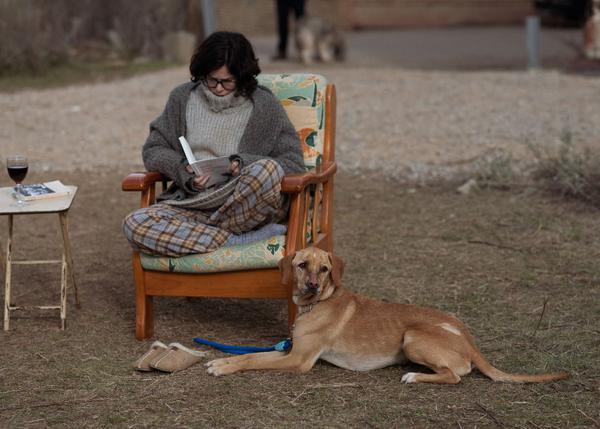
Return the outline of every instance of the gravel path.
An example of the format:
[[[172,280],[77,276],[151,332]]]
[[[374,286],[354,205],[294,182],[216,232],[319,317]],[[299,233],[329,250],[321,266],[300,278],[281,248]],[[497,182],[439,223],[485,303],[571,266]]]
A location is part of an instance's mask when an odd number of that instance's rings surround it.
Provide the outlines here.
[[[421,71],[395,67],[348,67],[315,65],[312,69],[327,76],[337,86],[338,100],[337,160],[343,170],[378,170],[391,177],[416,181],[452,177],[475,168],[475,160],[505,149],[519,159],[531,157],[526,145],[546,146],[558,143],[563,133],[570,132],[576,144],[597,145],[600,134],[600,78],[554,71]],[[120,81],[39,91],[25,91],[13,94],[0,94],[0,155],[3,159],[7,154],[24,153],[29,156],[33,168],[43,171],[105,168],[111,166],[126,169],[142,169],[140,150],[148,131],[148,123],[160,113],[171,88],[187,79],[186,67],[182,67]],[[267,72],[293,70],[294,64],[273,65],[268,63],[262,67]]]

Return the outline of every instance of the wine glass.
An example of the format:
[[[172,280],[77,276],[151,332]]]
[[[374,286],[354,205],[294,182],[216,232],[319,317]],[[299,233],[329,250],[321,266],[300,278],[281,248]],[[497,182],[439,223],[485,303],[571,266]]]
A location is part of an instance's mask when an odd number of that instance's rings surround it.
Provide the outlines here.
[[[22,198],[21,189],[21,183],[25,178],[27,174],[28,170],[28,162],[26,156],[17,155],[15,156],[9,156],[6,161],[8,173],[11,179],[16,183],[15,190],[16,195],[17,199],[17,204],[21,206],[26,204]]]

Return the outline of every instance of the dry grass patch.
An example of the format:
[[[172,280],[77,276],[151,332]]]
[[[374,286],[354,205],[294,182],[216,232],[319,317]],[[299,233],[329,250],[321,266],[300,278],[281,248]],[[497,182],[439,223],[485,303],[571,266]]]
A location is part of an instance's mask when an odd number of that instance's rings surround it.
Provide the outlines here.
[[[560,144],[553,148],[538,148],[532,146],[532,150],[537,159],[537,165],[533,173],[533,177],[544,189],[564,197],[577,199],[585,201],[600,208],[600,153],[597,148],[593,149],[589,147],[578,147],[573,144],[571,132],[564,132]]]
[[[437,307],[455,313],[471,327],[484,354],[499,368],[514,372],[570,371],[572,379],[546,384],[495,384],[475,371],[456,386],[400,385],[400,378],[406,369],[398,366],[358,374],[320,362],[306,375],[266,372],[247,373],[221,378],[210,377],[200,364],[176,375],[134,374],[130,365],[151,343],[134,340],[134,299],[129,251],[120,231],[121,218],[138,203],[138,197],[119,192],[119,180],[126,172],[97,172],[92,176],[65,174],[60,178],[81,187],[71,213],[72,240],[83,308],[69,307],[69,330],[59,332],[57,316],[21,315],[14,318],[11,332],[0,334],[0,427],[331,427],[455,427],[576,428],[593,427],[600,421],[597,348],[600,337],[600,270],[597,264],[600,246],[597,210],[576,201],[566,201],[529,193],[488,191],[462,196],[443,188],[421,188],[410,191],[396,183],[339,175],[335,203],[336,253],[346,261],[345,284],[349,289],[377,298]],[[191,346],[194,335],[232,344],[269,345],[286,336],[284,304],[272,301],[159,298],[156,304],[156,337],[164,342],[178,341]],[[16,219],[16,251],[53,251],[57,244],[28,239],[41,229],[50,231],[56,220],[33,216],[26,222]],[[26,276],[15,283],[16,296],[50,299],[55,295],[52,284]],[[5,228],[0,228],[0,240],[5,240]],[[211,350],[210,357],[222,356]]]

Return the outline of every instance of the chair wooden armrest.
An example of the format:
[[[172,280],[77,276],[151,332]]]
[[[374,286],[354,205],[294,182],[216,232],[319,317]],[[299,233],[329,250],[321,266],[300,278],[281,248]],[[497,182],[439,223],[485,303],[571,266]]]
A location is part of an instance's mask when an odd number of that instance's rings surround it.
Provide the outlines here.
[[[164,177],[161,173],[155,172],[136,172],[128,175],[122,182],[122,191],[143,191],[147,190],[150,186],[157,182],[163,181]]]
[[[156,182],[163,182],[163,190],[166,186],[166,178],[161,173],[155,172],[138,172],[129,174],[122,182],[122,191],[137,191],[141,192],[140,207],[147,207],[155,203],[156,192]]]
[[[323,183],[330,179],[334,175],[337,170],[337,165],[335,161],[331,161],[318,166],[315,170],[302,173],[289,174],[284,177],[282,181],[282,193],[297,193],[302,191],[307,185]]]
[[[286,175],[282,181],[282,192],[287,193],[297,193],[302,191],[307,185],[314,184],[323,183],[330,179],[334,175],[337,170],[337,165],[335,161],[332,161],[319,165],[315,170],[302,173],[298,173]],[[122,191],[146,191],[157,182],[162,182],[165,178],[161,173],[155,172],[135,172],[126,176],[122,183]]]

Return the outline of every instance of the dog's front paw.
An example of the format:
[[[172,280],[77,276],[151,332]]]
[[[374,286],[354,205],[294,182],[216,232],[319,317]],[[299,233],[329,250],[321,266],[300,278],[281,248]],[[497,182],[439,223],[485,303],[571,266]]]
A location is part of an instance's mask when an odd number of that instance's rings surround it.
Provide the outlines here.
[[[217,367],[209,367],[208,366],[207,371],[210,375],[217,376],[225,375],[226,374],[221,368]]]
[[[401,383],[405,383],[407,384],[412,383],[416,383],[417,381],[416,379],[417,373],[411,372],[407,372],[409,373],[404,374],[401,380]]]
[[[215,376],[227,375],[232,373],[236,371],[233,365],[230,363],[229,358],[222,358],[220,359],[213,360],[205,364],[208,373]]]

